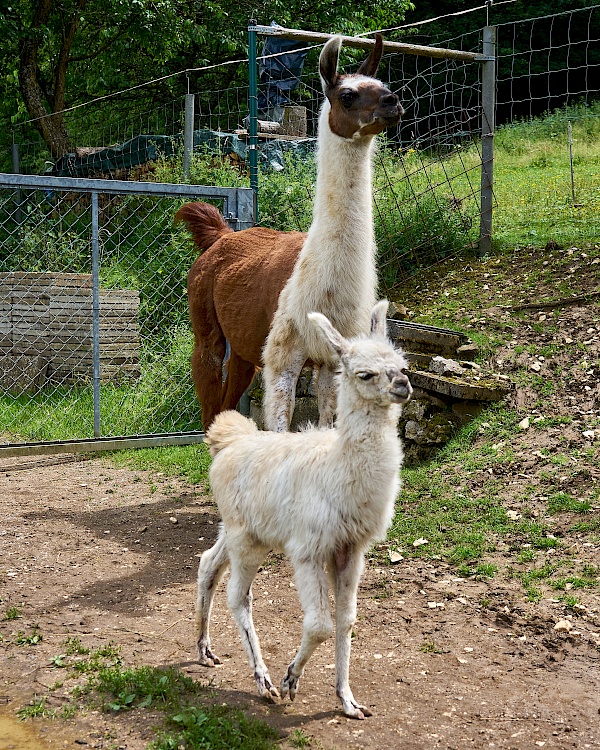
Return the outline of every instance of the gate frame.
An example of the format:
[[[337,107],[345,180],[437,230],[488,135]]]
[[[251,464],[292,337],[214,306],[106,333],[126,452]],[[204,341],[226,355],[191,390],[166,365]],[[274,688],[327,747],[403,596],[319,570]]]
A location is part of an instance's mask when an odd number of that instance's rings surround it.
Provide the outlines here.
[[[89,439],[0,444],[0,457],[7,457],[115,450],[131,448],[194,444],[203,442],[205,433],[196,431],[175,433],[101,437],[100,426],[99,268],[99,247],[98,194],[133,195],[155,197],[183,197],[197,199],[203,198],[224,200],[223,216],[235,231],[254,226],[253,193],[252,188],[231,188],[185,184],[149,183],[112,180],[42,176],[0,173],[0,189],[15,189],[16,221],[20,224],[23,190],[53,190],[86,193],[91,194],[92,301],[93,394],[94,398],[94,438]]]

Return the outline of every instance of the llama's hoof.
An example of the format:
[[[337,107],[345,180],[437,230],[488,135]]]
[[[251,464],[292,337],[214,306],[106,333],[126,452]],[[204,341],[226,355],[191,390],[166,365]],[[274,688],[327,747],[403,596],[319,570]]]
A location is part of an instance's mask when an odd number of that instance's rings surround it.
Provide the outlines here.
[[[372,716],[372,712],[365,706],[358,703],[354,698],[351,693],[349,695],[345,694],[340,695],[338,692],[343,708],[343,713],[347,716],[354,719],[363,720],[365,717]]]
[[[198,651],[199,655],[198,662],[201,666],[212,667],[221,663],[220,659],[216,655],[212,653],[209,647],[198,645]]]
[[[343,709],[343,713],[347,716],[358,720],[362,720],[366,717],[372,716],[372,712],[365,706],[352,702],[344,705]]]
[[[292,671],[292,665],[290,665],[281,683],[281,696],[284,697],[289,693],[290,700],[293,701],[296,695],[298,688],[300,676],[295,676]]]
[[[270,677],[267,673],[263,675],[255,672],[255,679],[260,696],[271,703],[275,703],[280,697],[279,691],[277,689],[271,682]]]

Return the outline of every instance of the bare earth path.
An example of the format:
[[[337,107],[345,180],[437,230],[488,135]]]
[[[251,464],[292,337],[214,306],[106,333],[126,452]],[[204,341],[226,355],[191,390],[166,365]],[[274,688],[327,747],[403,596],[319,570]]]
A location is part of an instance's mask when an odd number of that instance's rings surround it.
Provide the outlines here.
[[[64,651],[65,638],[75,636],[93,649],[111,642],[122,646],[126,664],[177,665],[196,678],[214,677],[217,702],[235,702],[287,732],[298,728],[322,748],[537,748],[600,748],[600,628],[593,614],[578,619],[571,634],[554,631],[559,605],[546,600],[529,608],[508,583],[461,580],[448,567],[414,560],[379,569],[372,560],[361,586],[350,682],[357,697],[372,707],[374,717],[358,723],[340,715],[334,689],[332,642],[321,647],[310,662],[295,702],[269,708],[257,698],[247,662],[220,589],[214,612],[214,647],[224,664],[211,672],[196,665],[192,616],[198,555],[214,541],[218,517],[209,499],[173,479],[115,468],[99,459],[10,471],[7,464],[22,465],[24,460],[4,461],[0,484],[2,514],[0,588],[3,608],[20,607],[22,618],[0,623],[0,716],[10,716],[35,695],[40,696],[61,677],[49,660]],[[301,616],[287,565],[275,557],[268,560],[255,585],[255,619],[272,676],[280,678],[300,639]],[[130,714],[116,715],[87,712],[67,721],[34,720],[33,725],[44,746],[143,749],[153,736],[151,725]],[[43,638],[36,646],[16,644],[17,631],[31,632],[35,624]],[[59,689],[48,705],[62,705]],[[491,603],[483,608],[479,603],[484,596]]]

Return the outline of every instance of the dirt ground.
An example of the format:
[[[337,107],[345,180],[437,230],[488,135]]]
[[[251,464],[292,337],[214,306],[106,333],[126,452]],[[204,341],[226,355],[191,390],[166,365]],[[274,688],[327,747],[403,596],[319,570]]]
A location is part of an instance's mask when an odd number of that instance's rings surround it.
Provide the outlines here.
[[[193,617],[198,556],[215,540],[219,515],[210,498],[184,482],[153,473],[116,468],[106,459],[59,459],[3,459],[0,468],[0,613],[18,606],[22,617],[0,622],[0,750],[35,748],[3,730],[4,722],[35,697],[45,695],[61,676],[50,660],[63,652],[66,638],[77,636],[85,646],[95,648],[112,642],[121,647],[126,665],[175,665],[197,680],[213,679],[215,701],[238,704],[285,732],[300,729],[316,748],[428,749],[501,748],[600,748],[600,603],[596,588],[577,594],[581,605],[569,611],[552,593],[535,603],[526,601],[520,581],[502,576],[487,580],[462,579],[440,560],[407,559],[390,566],[371,558],[361,585],[351,663],[351,685],[357,698],[370,707],[374,715],[362,722],[346,719],[340,712],[334,688],[333,641],[322,644],[309,663],[295,702],[269,706],[260,701],[237,631],[225,605],[223,584],[216,598],[212,628],[214,649],[224,663],[211,671],[196,665]],[[598,373],[589,367],[576,369],[564,391],[555,395],[545,414],[575,413],[579,420],[567,427],[525,431],[516,439],[507,487],[539,482],[546,465],[540,449],[593,448],[582,432],[592,419],[597,420],[600,401]],[[288,564],[274,555],[267,560],[254,585],[254,617],[271,675],[278,682],[300,641],[301,615]],[[139,711],[116,715],[84,710],[67,721],[38,719],[27,722],[39,747],[80,747],[143,750],[154,735],[151,722],[140,720]],[[598,358],[600,339],[598,304],[565,307],[552,332],[536,325],[543,311],[537,310],[514,324],[514,341],[497,352],[497,368],[510,376],[526,353],[514,354],[516,343],[586,338]],[[597,460],[580,472],[571,472],[560,486],[580,497],[590,497],[599,480]],[[598,543],[584,535],[568,535],[565,525],[565,540],[575,557],[600,565]],[[473,326],[500,324],[505,314],[495,298],[473,319]],[[514,404],[532,410],[535,395],[525,387],[515,390]],[[18,631],[31,633],[35,625],[43,638],[35,645],[18,645]],[[48,707],[59,707],[66,701],[60,689],[49,692]],[[475,473],[463,481],[475,494],[483,479]],[[565,373],[574,354],[555,355]],[[542,374],[554,365],[551,356],[539,361]],[[554,629],[557,622],[567,619],[571,631]],[[498,545],[498,563],[510,554]]]
[[[213,624],[214,647],[224,663],[213,671],[218,702],[238,702],[287,732],[296,728],[330,748],[364,747],[369,748],[600,748],[600,668],[600,629],[594,615],[578,618],[575,631],[560,633],[553,629],[561,615],[560,606],[549,601],[527,608],[520,595],[503,585],[458,579],[448,567],[411,560],[386,569],[370,563],[360,589],[359,614],[353,646],[351,680],[355,695],[373,709],[374,716],[360,723],[341,716],[334,690],[333,643],[320,647],[309,664],[295,703],[268,708],[255,694],[253,679],[221,589],[216,600]],[[198,554],[213,542],[218,524],[216,509],[201,495],[174,481],[111,467],[97,460],[1,472],[2,513],[2,606],[20,606],[23,619],[2,623],[3,642],[0,671],[0,712],[11,713],[59,679],[49,660],[64,651],[66,637],[75,636],[92,648],[111,642],[121,645],[127,664],[178,665],[187,673],[206,680],[207,670],[196,665],[192,615]],[[254,584],[255,619],[271,674],[280,678],[300,641],[301,615],[287,565],[275,557],[269,560]],[[143,749],[153,734],[127,713],[117,719],[94,712],[63,722],[33,721],[38,736],[54,746]],[[12,646],[16,630],[29,631],[37,624],[44,639],[33,647]],[[423,645],[434,641],[440,653],[425,653]],[[484,593],[492,603],[484,609],[478,604]],[[60,706],[62,699],[54,696],[47,705]],[[444,605],[432,610],[429,601]]]

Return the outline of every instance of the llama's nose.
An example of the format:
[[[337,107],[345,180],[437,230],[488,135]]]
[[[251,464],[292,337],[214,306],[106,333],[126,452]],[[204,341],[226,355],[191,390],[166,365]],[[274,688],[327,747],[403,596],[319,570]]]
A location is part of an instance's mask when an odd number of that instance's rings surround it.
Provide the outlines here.
[[[381,102],[382,106],[397,106],[399,103],[399,99],[397,95],[392,93],[388,93],[382,97]]]
[[[392,394],[398,398],[401,403],[405,403],[411,398],[413,390],[409,380],[405,373],[400,372],[391,379],[390,390]]]
[[[384,120],[392,122],[397,122],[404,113],[404,110],[399,101],[399,97],[395,94],[389,92],[380,98],[381,116]]]

